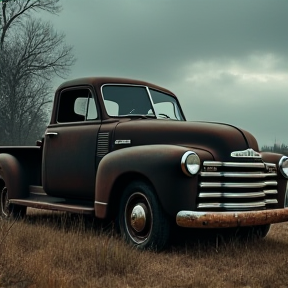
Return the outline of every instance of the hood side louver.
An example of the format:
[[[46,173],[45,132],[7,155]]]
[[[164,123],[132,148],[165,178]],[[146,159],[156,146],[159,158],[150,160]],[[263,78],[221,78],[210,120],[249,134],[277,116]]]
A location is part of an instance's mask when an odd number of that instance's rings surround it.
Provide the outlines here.
[[[104,157],[107,153],[108,155],[109,149],[109,134],[108,132],[98,133],[97,150],[97,157]]]

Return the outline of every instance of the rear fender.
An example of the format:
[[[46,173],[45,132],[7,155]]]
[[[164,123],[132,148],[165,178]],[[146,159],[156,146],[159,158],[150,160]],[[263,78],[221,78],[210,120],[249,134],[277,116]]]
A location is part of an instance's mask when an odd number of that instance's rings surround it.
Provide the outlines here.
[[[24,198],[29,196],[28,184],[25,178],[24,172],[19,161],[13,156],[9,154],[3,153],[1,154],[0,155],[0,176],[8,190],[10,200],[11,199]]]
[[[142,179],[146,179],[153,187],[162,206],[168,215],[175,216],[179,209],[192,209],[196,198],[198,183],[198,175],[191,177],[186,176],[181,169],[181,159],[184,153],[189,150],[193,150],[199,155],[201,160],[212,160],[212,155],[205,151],[173,145],[147,145],[124,148],[107,154],[101,161],[98,168],[95,187],[95,211],[96,217],[105,218],[109,209],[109,206],[115,197],[111,197],[113,191],[117,191],[114,193],[122,193],[121,189],[117,188],[122,186],[119,180],[122,176],[127,182],[127,175],[139,175]],[[115,200],[120,198],[118,194]],[[117,182],[117,187],[114,186]],[[134,180],[132,177],[131,182]]]

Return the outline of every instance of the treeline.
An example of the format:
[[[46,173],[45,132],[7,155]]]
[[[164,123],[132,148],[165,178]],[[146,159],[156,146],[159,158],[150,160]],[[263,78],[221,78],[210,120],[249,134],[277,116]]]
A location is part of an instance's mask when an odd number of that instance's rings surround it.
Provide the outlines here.
[[[268,146],[266,145],[261,148],[261,151],[266,152],[271,152],[283,154],[287,156],[288,156],[288,145],[282,144],[281,145],[276,143],[272,146]]]
[[[56,31],[51,23],[43,20],[38,12],[44,13],[59,14],[61,10],[60,0],[0,0],[0,129],[1,133],[0,138],[0,145],[25,145],[34,144],[36,140],[41,138],[43,134],[48,121],[49,110],[51,106],[52,98],[52,80],[56,77],[65,77],[74,62],[74,57],[72,53],[72,46],[67,45],[65,41],[65,35]]]

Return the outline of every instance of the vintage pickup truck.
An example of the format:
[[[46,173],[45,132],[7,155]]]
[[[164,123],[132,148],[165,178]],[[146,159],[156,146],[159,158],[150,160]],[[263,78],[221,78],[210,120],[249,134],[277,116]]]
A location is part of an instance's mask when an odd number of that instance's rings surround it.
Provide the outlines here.
[[[69,81],[63,84],[57,89],[50,123],[42,140],[32,147],[0,147],[0,167],[1,217],[6,218],[25,215],[27,207],[66,211],[89,214],[101,219],[110,219],[117,222],[120,232],[127,241],[140,248],[162,249],[168,242],[171,225],[193,228],[211,228],[249,226],[258,229],[262,237],[267,234],[271,223],[288,221],[288,199],[287,195],[288,157],[278,154],[260,152],[256,140],[250,133],[228,124],[201,122],[187,122],[176,96],[166,89],[146,82],[127,79],[94,77]]]

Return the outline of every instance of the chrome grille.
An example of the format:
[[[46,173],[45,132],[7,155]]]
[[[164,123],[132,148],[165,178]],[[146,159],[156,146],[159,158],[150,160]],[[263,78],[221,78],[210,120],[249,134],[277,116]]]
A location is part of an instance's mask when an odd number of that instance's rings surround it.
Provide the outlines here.
[[[98,134],[97,149],[97,156],[100,157],[104,157],[107,153],[108,155],[109,149],[109,134],[108,132],[106,133],[103,132]]]
[[[225,211],[229,210],[233,211],[238,210],[256,210],[268,208],[278,203],[277,196],[278,192],[277,189],[277,171],[276,164],[259,162],[229,162],[205,161],[203,164],[203,168],[200,174],[199,191],[197,201],[197,207],[199,210],[214,211]]]

